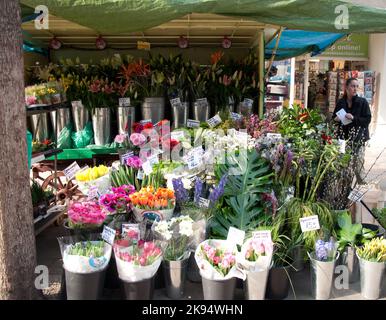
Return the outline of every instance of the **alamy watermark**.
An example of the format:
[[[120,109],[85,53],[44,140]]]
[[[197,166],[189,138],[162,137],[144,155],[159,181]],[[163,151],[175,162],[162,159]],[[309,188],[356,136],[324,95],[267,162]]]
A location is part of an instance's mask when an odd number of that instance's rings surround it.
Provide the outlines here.
[[[39,14],[34,20],[35,28],[39,30],[45,29],[45,30],[49,29],[49,11],[47,6],[43,5],[39,5],[35,7],[35,14]]]
[[[335,11],[333,12],[338,15],[335,19],[335,23],[334,24],[336,29],[338,30],[349,29],[349,11],[347,6],[345,5],[339,5],[335,7]]]
[[[39,275],[35,278],[34,284],[36,289],[39,290],[47,289],[49,286],[49,270],[47,266],[45,265],[39,265],[35,267],[35,269],[34,273]]]

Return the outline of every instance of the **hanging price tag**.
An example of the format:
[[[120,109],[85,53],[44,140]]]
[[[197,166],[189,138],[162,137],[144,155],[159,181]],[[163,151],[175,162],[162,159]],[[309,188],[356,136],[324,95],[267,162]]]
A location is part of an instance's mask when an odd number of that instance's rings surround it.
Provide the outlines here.
[[[140,240],[140,231],[139,224],[122,224],[122,236],[125,237],[125,236],[130,239],[138,241]]]
[[[196,120],[188,119],[187,122],[187,127],[190,128],[198,128],[200,125],[200,121]]]
[[[272,241],[271,234],[271,230],[257,230],[259,231],[255,231],[252,233],[252,237],[257,240],[266,241],[271,242]]]
[[[171,99],[170,102],[172,107],[181,107],[182,105],[180,98],[174,98],[176,99]]]
[[[124,97],[126,98],[119,98],[119,107],[129,107],[131,103],[130,98],[128,97]]]
[[[152,123],[152,119],[144,119],[146,120],[142,120],[141,119],[140,124],[144,125],[148,123]]]
[[[300,220],[301,228],[302,232],[306,232],[311,231],[318,230],[320,229],[319,220],[317,215],[313,215],[313,216],[306,217],[298,219]]]
[[[143,170],[138,170],[137,177],[138,180],[143,180],[144,173]]]
[[[92,186],[92,188],[91,186],[88,192],[88,196],[87,200],[89,201],[100,197],[100,194],[97,187],[96,186]]]
[[[134,156],[134,155],[133,151],[131,151],[127,153],[123,155],[122,155],[121,159],[121,163],[124,164],[126,164],[127,159],[128,159]]]
[[[150,175],[152,172],[153,171],[152,166],[149,161],[147,161],[143,163],[142,166],[143,171],[145,175]]]
[[[63,170],[64,175],[66,176],[67,180],[70,180],[74,178],[77,172],[81,170],[81,169],[77,163],[76,161],[69,166]]]
[[[238,113],[232,112],[231,113],[231,118],[236,121],[242,119],[242,115]]]
[[[102,234],[102,239],[111,245],[113,245],[116,233],[117,232],[113,229],[105,225]]]
[[[228,233],[227,237],[227,241],[240,245],[242,245],[244,241],[245,235],[245,231],[232,227],[230,227]]]
[[[212,128],[216,126],[222,122],[221,116],[217,115],[213,117],[208,120],[207,121],[208,125]]]
[[[203,208],[209,208],[210,202],[209,200],[201,197],[199,199],[199,206]]]
[[[348,199],[354,202],[360,202],[362,199],[364,195],[364,192],[361,191],[357,189],[355,189],[351,191],[348,197]]]

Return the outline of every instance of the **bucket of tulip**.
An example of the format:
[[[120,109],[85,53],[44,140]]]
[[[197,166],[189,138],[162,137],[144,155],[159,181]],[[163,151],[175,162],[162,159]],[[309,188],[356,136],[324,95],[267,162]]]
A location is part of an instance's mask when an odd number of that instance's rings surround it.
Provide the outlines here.
[[[175,206],[175,198],[174,193],[172,190],[165,188],[161,188],[155,189],[152,187],[146,187],[137,192],[130,195],[130,199],[133,205],[133,211],[137,220],[138,221],[142,221],[145,219],[152,221],[156,221],[167,220],[171,218],[173,214]]]

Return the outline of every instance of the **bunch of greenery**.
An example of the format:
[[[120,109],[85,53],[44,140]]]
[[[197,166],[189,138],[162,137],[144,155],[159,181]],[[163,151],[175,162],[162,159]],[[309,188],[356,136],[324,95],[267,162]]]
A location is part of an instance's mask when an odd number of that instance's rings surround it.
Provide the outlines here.
[[[74,255],[88,257],[92,257],[96,258],[101,257],[104,255],[104,249],[105,245],[104,241],[89,241],[85,242],[79,242],[75,244],[70,246],[68,250],[68,254],[70,255]]]

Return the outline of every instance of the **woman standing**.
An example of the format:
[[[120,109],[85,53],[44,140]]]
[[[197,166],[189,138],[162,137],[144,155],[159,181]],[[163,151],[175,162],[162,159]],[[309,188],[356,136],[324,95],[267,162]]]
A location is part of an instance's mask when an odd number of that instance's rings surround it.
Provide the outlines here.
[[[334,121],[338,122],[338,138],[351,141],[353,144],[354,150],[358,150],[362,146],[364,146],[365,142],[369,140],[369,131],[368,127],[371,121],[371,114],[367,99],[357,96],[358,84],[358,80],[355,78],[350,78],[346,80],[346,87],[344,96],[337,103],[333,116]],[[343,124],[341,118],[336,115],[343,109],[346,117],[351,123]]]

